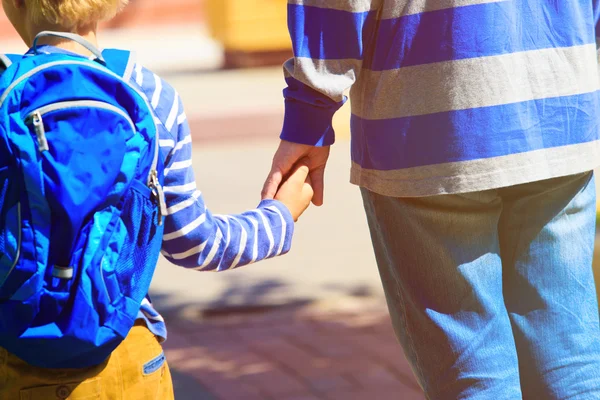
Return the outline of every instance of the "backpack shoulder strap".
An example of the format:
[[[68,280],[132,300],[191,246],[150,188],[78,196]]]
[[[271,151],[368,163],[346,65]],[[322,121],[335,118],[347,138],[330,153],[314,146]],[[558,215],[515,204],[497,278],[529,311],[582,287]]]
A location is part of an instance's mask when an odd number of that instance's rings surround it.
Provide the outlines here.
[[[113,72],[121,77],[127,82],[131,79],[133,72],[135,64],[135,58],[134,53],[125,50],[113,49],[105,49],[102,53],[107,67]]]
[[[14,54],[0,54],[0,73],[7,69],[12,64],[17,62],[24,57],[22,55]]]

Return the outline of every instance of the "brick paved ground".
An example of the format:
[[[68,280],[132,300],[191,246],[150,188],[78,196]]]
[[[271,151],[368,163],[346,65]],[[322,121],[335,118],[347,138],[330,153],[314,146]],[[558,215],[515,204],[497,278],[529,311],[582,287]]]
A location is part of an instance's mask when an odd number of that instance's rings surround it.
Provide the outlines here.
[[[184,318],[168,317],[170,330],[165,349],[176,383],[182,380],[193,381],[203,389],[191,394],[189,383],[185,392],[178,393],[178,399],[263,400],[354,400],[415,400],[424,398],[396,341],[384,305],[379,301],[347,299],[332,302],[248,315],[224,315],[202,320],[189,315]]]

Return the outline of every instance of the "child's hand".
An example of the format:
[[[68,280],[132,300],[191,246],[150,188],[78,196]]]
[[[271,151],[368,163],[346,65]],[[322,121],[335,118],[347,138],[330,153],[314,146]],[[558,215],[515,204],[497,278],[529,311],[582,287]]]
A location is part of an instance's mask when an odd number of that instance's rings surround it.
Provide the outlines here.
[[[314,194],[309,175],[309,167],[302,161],[295,167],[296,168],[280,187],[274,199],[281,201],[290,211],[295,222],[309,206]]]

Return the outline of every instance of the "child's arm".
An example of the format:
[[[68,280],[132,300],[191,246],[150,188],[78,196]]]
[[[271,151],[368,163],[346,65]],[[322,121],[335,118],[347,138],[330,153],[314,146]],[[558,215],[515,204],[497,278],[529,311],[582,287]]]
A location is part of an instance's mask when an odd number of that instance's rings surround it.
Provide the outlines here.
[[[277,200],[263,201],[258,208],[239,215],[213,215],[206,207],[201,192],[197,190],[192,165],[192,146],[190,132],[181,103],[177,97],[176,101],[179,105],[177,122],[172,131],[177,138],[166,162],[165,190],[168,212],[165,221],[165,233],[163,241],[163,255],[172,262],[181,266],[200,270],[221,271],[232,269],[264,259],[280,255],[289,251],[294,227],[294,221],[309,204],[313,192],[303,184],[308,171],[305,167],[284,185],[277,198],[286,202],[288,206]]]

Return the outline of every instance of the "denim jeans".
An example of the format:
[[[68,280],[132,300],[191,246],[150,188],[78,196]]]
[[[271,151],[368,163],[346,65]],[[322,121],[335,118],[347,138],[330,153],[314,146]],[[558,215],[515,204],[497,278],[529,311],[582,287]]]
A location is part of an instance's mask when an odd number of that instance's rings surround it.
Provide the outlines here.
[[[414,372],[429,399],[471,399],[494,400],[525,399],[539,400],[562,399],[600,399],[600,329],[592,263],[595,233],[595,190],[592,172],[483,192],[418,198],[390,198],[362,189],[363,197],[377,260],[394,328]]]

